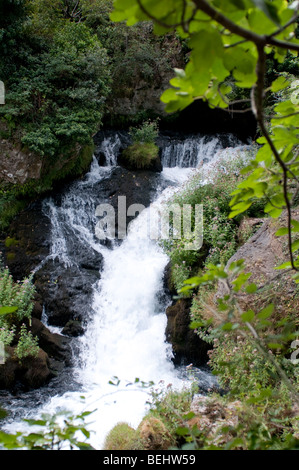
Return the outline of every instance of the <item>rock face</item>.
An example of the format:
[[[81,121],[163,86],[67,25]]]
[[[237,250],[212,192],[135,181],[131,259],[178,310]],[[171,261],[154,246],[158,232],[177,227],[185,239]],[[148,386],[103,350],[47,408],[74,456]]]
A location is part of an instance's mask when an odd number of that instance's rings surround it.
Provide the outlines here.
[[[217,445],[222,446],[229,442],[233,438],[234,434],[230,432],[223,432],[222,428],[227,427],[236,428],[238,424],[238,414],[242,407],[241,402],[237,401],[231,402],[224,405],[216,399],[199,395],[195,395],[191,404],[190,411],[196,415],[187,423],[191,429],[195,425],[201,433],[207,440],[211,439],[213,445]]]
[[[250,282],[255,283],[260,290],[261,288],[261,293],[258,297],[253,294],[242,293],[238,294],[239,302],[244,309],[253,307],[253,302],[261,303],[257,307],[262,307],[263,299],[263,292],[268,293],[268,297],[272,299],[276,305],[276,311],[283,313],[290,306],[294,313],[298,307],[298,302],[296,294],[296,285],[292,278],[293,272],[276,269],[279,265],[289,260],[289,253],[287,236],[277,237],[276,233],[279,228],[287,226],[287,216],[284,212],[281,217],[277,219],[270,218],[263,221],[262,225],[252,237],[242,246],[238,250],[227,263],[227,270],[231,263],[240,260],[244,260],[245,270],[247,273],[251,273]],[[220,284],[216,297],[223,297],[226,291],[224,286]],[[299,209],[295,209],[292,215],[293,219],[299,221]]]
[[[34,202],[25,210],[18,215],[12,222],[6,234],[1,237],[0,244],[0,249],[5,255],[6,262],[9,267],[11,273],[16,280],[20,280],[29,275],[49,254],[50,246],[51,220],[42,212],[42,205],[41,201]]]
[[[1,153],[0,164],[0,181],[7,183],[18,184],[23,184],[27,181],[40,179],[42,168],[42,159],[32,152],[24,152],[20,146],[16,146],[8,140],[0,140]]]
[[[199,366],[207,363],[208,359],[207,353],[210,348],[209,345],[199,338],[190,327],[190,315],[191,299],[180,299],[171,306],[168,307],[166,311],[167,320],[166,335],[166,339],[172,344],[174,356],[174,364],[180,364],[182,363],[187,364],[191,363],[195,366]]]
[[[54,160],[38,154],[30,150],[22,144],[22,130],[18,128],[14,130],[12,135],[7,126],[4,122],[0,122],[0,183],[9,188],[16,187],[18,192],[22,187],[25,200],[33,199],[32,195],[35,191],[35,187],[38,188],[38,192],[43,191],[52,186],[80,176],[86,172],[91,162],[94,148],[92,144],[85,145],[77,143],[67,150],[64,147],[63,154],[57,154]]]

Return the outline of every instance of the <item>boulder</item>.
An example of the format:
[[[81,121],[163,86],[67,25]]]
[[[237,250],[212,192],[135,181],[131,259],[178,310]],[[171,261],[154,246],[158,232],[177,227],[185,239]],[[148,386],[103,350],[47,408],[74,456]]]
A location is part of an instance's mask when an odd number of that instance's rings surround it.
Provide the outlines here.
[[[54,358],[59,360],[63,360],[69,363],[71,355],[70,344],[70,339],[62,335],[56,333],[52,333],[41,321],[35,318],[32,318],[32,322],[31,331],[33,335],[38,337],[39,346],[47,353],[50,358]]]
[[[193,398],[190,409],[195,415],[188,421],[188,425],[191,429],[195,426],[206,439],[211,441],[213,445],[223,446],[232,440],[234,436],[233,432],[223,432],[222,429],[225,428],[236,428],[238,424],[240,411],[242,408],[242,403],[239,401],[234,401],[223,404],[219,399],[200,395],[195,395]]]
[[[147,451],[168,450],[175,442],[170,433],[165,426],[163,422],[159,419],[152,417],[146,417],[141,423],[138,428],[143,449]]]
[[[49,325],[64,327],[70,321],[86,321],[91,311],[92,291],[92,286],[99,278],[99,272],[89,272],[77,266],[65,266],[57,260],[49,260],[39,271],[35,277],[35,285],[38,293],[43,301],[44,308],[47,315]]]
[[[47,384],[49,380],[54,376],[49,366],[49,359],[47,354],[40,348],[37,357],[27,357],[21,360],[17,359],[14,354],[14,347],[6,347],[6,352],[7,356],[4,364],[0,365],[0,389],[10,390],[13,391],[17,389],[25,390],[35,389]]]
[[[191,300],[182,298],[177,301],[166,309],[167,322],[166,331],[166,339],[172,346],[174,356],[173,360],[175,364],[188,364],[192,363],[194,366],[198,366],[208,363],[208,351],[211,347],[200,338],[198,336],[190,327],[190,314]]]
[[[80,321],[72,320],[70,320],[65,326],[62,331],[62,334],[71,337],[76,337],[80,336],[84,334],[84,329]]]

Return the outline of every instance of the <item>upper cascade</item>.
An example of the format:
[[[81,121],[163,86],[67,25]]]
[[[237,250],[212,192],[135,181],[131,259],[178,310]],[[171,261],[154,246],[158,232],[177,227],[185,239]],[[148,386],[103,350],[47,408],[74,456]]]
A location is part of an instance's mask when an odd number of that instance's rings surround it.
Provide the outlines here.
[[[225,134],[205,135],[197,134],[185,136],[171,136],[164,133],[159,136],[157,144],[160,149],[160,157],[163,168],[196,168],[212,160],[218,153],[223,151],[227,148],[235,148],[243,145],[236,137],[231,134]],[[118,165],[118,157],[123,149],[130,145],[130,140],[129,135],[125,132],[100,132],[98,139],[99,144],[96,156],[101,166],[113,167]]]

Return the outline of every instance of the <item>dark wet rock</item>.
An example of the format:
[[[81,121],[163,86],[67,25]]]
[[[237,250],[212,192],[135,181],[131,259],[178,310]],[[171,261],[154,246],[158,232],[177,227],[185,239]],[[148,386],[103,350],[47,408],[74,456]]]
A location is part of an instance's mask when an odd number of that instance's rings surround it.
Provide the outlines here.
[[[177,295],[177,291],[173,283],[171,278],[172,268],[172,263],[173,262],[169,261],[164,270],[163,277],[163,287],[166,292],[171,296],[173,297],[173,296]]]
[[[15,280],[21,280],[25,277],[29,276],[32,271],[48,256],[50,248],[50,240],[51,222],[47,216],[45,216],[42,210],[42,202],[39,201],[32,204],[25,210],[18,215],[12,222],[6,234],[1,236],[0,245],[0,249],[4,254],[4,260]]]
[[[71,337],[76,337],[80,336],[84,334],[84,329],[82,326],[81,322],[73,320],[70,320],[65,326],[62,331],[62,334]]]
[[[38,291],[43,301],[46,314],[50,325],[63,327],[71,320],[80,320],[87,319],[91,308],[91,304],[92,284],[97,281],[98,277],[94,274],[90,274],[76,266],[65,267],[56,260],[55,261],[49,260],[38,273],[35,284]]]
[[[41,320],[43,313],[43,307],[42,303],[35,299],[32,313],[32,317],[37,319]]]
[[[72,364],[71,339],[58,334],[50,332],[39,319],[33,318],[30,330],[33,336],[38,338],[39,350],[37,357],[26,357],[20,360],[15,356],[15,347],[6,346],[5,350],[6,356],[5,363],[0,365],[0,390],[9,390],[13,392],[17,390],[22,391],[27,391],[31,389],[35,389],[45,385],[54,377],[64,369]]]
[[[51,358],[62,360],[67,363],[70,363],[71,358],[70,339],[62,335],[56,333],[52,333],[42,322],[37,319],[33,318],[32,321],[31,331],[33,335],[38,337],[39,347],[44,350],[48,355]]]
[[[143,170],[135,171],[130,171],[121,167],[114,167],[108,178],[98,183],[97,190],[97,197],[99,204],[103,201],[110,204],[113,208],[115,212],[115,220],[116,238],[120,234],[120,230],[125,234],[129,223],[139,214],[138,210],[133,216],[128,216],[127,211],[131,205],[138,204],[145,208],[149,207],[155,196],[157,188],[161,183],[161,176],[157,173]],[[120,216],[124,213],[124,217]]]
[[[14,348],[7,346],[6,351],[7,357],[5,363],[0,366],[0,389],[10,390],[13,391],[17,389],[23,389],[24,391],[38,388],[46,384],[54,376],[50,369],[50,365],[48,355],[40,348],[37,357],[27,357],[21,360],[17,359],[14,354]]]
[[[194,331],[190,327],[190,315],[191,299],[180,299],[166,309],[167,322],[166,333],[166,340],[172,344],[174,356],[174,363],[178,365],[183,363],[187,364],[191,363],[195,366],[199,366],[207,363],[208,359],[207,353],[210,348],[210,346],[198,337]]]

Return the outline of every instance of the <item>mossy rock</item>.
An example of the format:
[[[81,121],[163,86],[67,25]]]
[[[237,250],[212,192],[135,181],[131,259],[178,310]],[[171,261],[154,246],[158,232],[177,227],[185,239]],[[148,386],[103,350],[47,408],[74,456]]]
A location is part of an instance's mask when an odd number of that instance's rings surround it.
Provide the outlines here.
[[[12,238],[8,236],[5,241],[5,247],[8,248],[12,247],[17,246],[19,245],[19,241],[14,238]]]
[[[176,443],[168,430],[164,424],[160,419],[153,417],[145,417],[138,427],[138,432],[139,432],[143,450],[167,450]]]
[[[130,170],[148,170],[158,172],[162,171],[162,167],[159,155],[159,148],[153,143],[135,143],[128,147],[123,151],[119,161],[121,165]]]
[[[138,435],[135,430],[129,424],[124,422],[120,422],[113,427],[106,437],[104,444],[104,450],[138,450]]]

